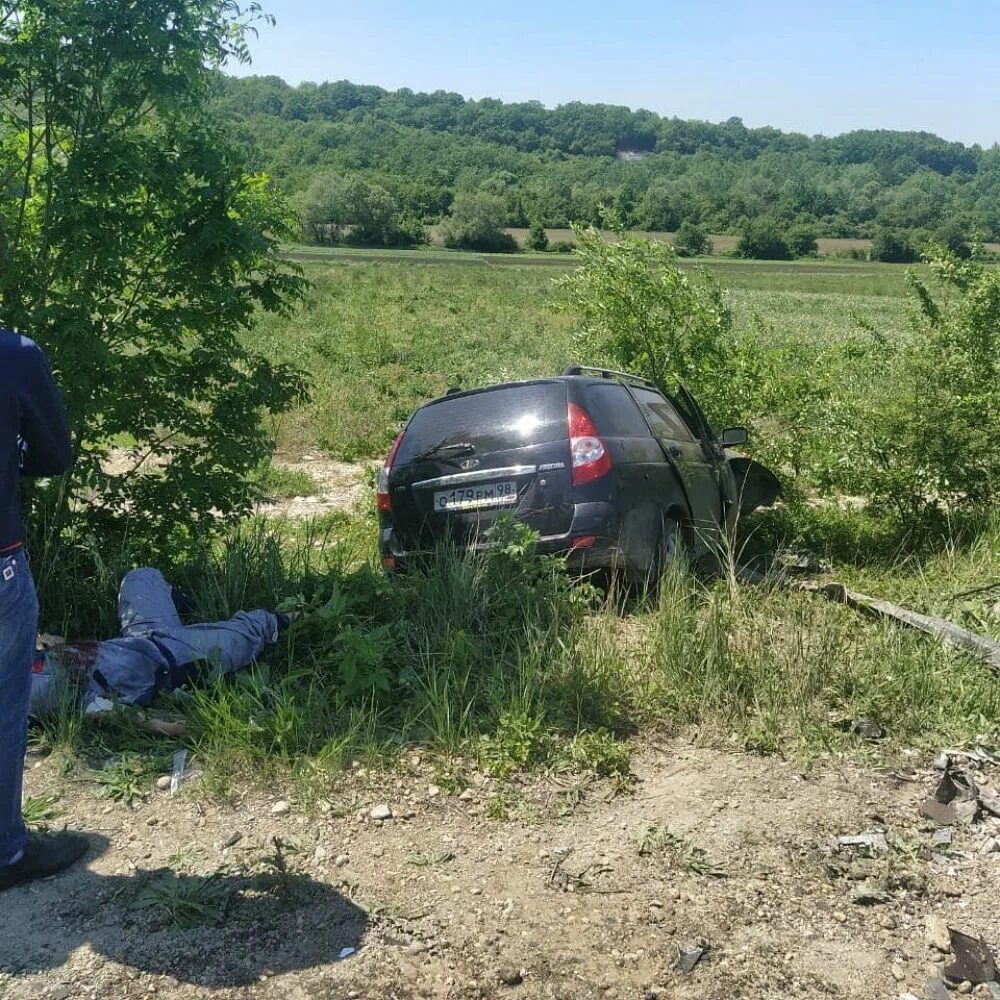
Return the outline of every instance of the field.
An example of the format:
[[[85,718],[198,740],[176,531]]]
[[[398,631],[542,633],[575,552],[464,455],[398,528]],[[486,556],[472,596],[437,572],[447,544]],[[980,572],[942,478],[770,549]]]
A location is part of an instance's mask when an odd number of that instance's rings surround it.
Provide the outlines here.
[[[255,346],[310,373],[313,397],[276,423],[277,459],[265,481],[276,502],[197,561],[171,568],[206,617],[277,602],[309,611],[257,668],[238,680],[158,703],[151,714],[184,720],[184,737],[153,737],[138,730],[134,711],[90,728],[69,712],[34,729],[29,788],[36,822],[100,832],[102,846],[86,872],[5,898],[0,927],[0,996],[96,996],[290,1000],[422,998],[861,997],[919,993],[942,959],[931,938],[936,918],[997,942],[996,821],[985,815],[941,847],[918,810],[938,779],[929,762],[943,747],[996,741],[1000,680],[979,662],[915,633],[779,585],[749,586],[736,580],[734,562],[780,551],[817,580],[836,579],[1000,637],[1000,588],[962,593],[1000,580],[1000,522],[976,517],[917,533],[818,483],[849,475],[851,431],[825,412],[830,397],[856,416],[882,382],[869,345],[910,336],[903,268],[827,261],[774,265],[718,260],[707,265],[727,289],[736,335],[767,345],[766,388],[776,410],[752,428],[754,447],[790,467],[800,461],[814,477],[783,506],[748,522],[718,577],[671,571],[655,595],[605,595],[568,580],[558,566],[524,557],[520,538],[474,561],[443,551],[429,574],[391,582],[378,574],[370,475],[414,405],[451,387],[544,374],[586,359],[557,279],[568,267],[429,250],[384,255],[343,252],[297,254],[313,288],[294,316],[263,318],[248,336]],[[112,629],[115,581],[132,554],[103,550],[89,569],[51,567],[42,624],[51,630]],[[154,787],[182,746],[197,772],[174,797]],[[886,851],[838,851],[835,837],[884,829]],[[692,972],[677,969],[678,949],[704,949]],[[999,770],[983,757],[981,780],[996,787]]]

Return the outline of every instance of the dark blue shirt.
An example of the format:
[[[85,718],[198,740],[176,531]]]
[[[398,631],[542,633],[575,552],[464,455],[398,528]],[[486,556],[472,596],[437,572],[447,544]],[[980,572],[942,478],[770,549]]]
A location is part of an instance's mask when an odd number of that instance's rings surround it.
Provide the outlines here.
[[[64,473],[72,464],[72,451],[64,405],[43,351],[31,340],[0,329],[0,552],[24,541],[24,528],[18,504],[18,481],[20,476],[52,476]]]

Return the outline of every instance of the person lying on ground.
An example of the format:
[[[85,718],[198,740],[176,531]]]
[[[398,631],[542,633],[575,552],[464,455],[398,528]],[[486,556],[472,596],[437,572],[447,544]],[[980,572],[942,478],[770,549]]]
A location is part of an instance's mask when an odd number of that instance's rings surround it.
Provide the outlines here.
[[[121,582],[118,606],[121,637],[102,641],[53,642],[37,654],[32,674],[31,713],[35,718],[49,715],[70,697],[88,714],[100,714],[118,704],[149,706],[159,691],[170,691],[206,678],[229,674],[252,664],[268,644],[273,644],[294,616],[261,609],[241,611],[227,621],[184,625],[178,609],[178,594],[158,569],[146,567],[130,571]]]

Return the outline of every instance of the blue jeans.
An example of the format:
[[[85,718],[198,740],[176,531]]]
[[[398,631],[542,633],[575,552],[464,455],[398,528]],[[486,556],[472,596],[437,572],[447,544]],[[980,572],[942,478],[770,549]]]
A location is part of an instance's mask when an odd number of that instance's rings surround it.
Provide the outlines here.
[[[28,704],[31,687],[31,670],[38,623],[38,601],[26,555],[21,551],[0,558],[0,865],[8,864],[24,846],[27,838],[21,811],[24,762],[26,749]]]

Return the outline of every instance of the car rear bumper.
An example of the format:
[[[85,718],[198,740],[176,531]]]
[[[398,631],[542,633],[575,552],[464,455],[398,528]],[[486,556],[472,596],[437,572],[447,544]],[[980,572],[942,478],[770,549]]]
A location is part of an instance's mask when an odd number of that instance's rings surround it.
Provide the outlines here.
[[[567,555],[567,565],[574,569],[585,570],[608,568],[615,565],[619,559],[618,542],[620,534],[619,518],[613,506],[605,502],[575,503],[569,530],[563,534],[540,536],[537,547],[539,554]],[[408,549],[401,545],[393,525],[382,525],[380,536],[380,552],[384,563],[394,568],[402,568],[407,564],[426,557],[431,553],[429,549]],[[465,546],[468,551],[485,551],[491,547],[490,541],[482,540]]]

